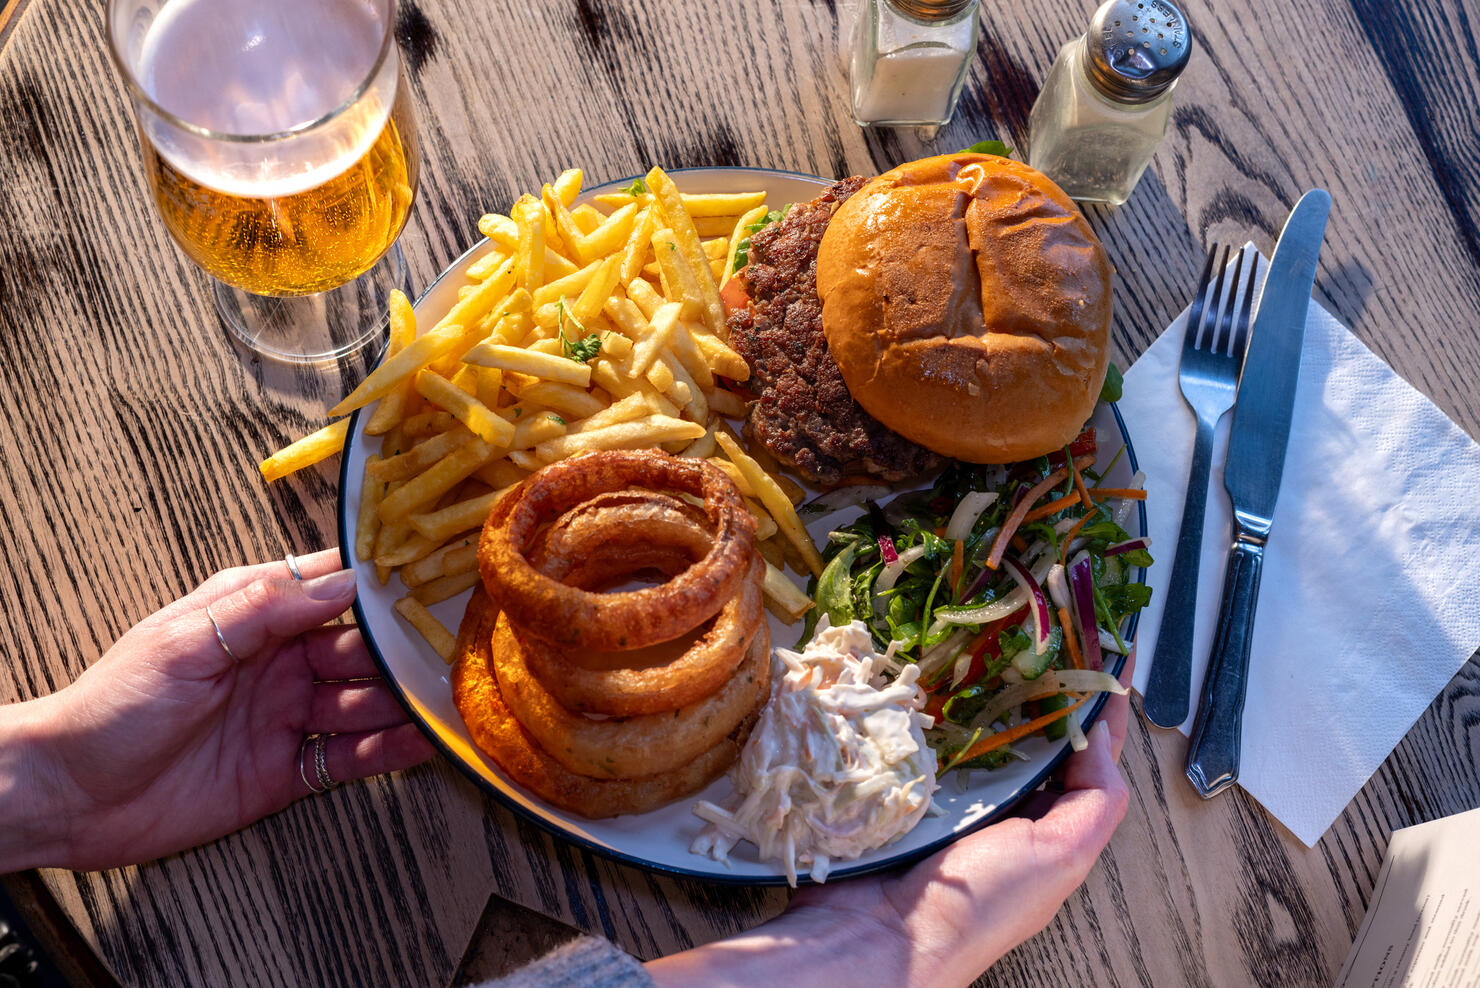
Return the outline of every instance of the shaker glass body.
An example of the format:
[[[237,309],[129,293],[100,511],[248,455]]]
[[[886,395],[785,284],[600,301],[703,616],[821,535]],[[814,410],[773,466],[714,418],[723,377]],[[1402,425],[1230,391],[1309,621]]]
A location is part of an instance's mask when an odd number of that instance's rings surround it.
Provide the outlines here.
[[[923,20],[910,16],[889,0],[861,0],[853,38],[850,68],[853,116],[860,126],[941,126],[951,120],[977,40],[977,11],[974,3],[945,19]]]
[[[1075,200],[1123,205],[1142,175],[1165,132],[1170,115],[1172,87],[1146,103],[1121,103],[1102,94],[1087,77],[1083,64],[1083,37],[1062,46],[1030,115],[1029,165],[1045,173]]]

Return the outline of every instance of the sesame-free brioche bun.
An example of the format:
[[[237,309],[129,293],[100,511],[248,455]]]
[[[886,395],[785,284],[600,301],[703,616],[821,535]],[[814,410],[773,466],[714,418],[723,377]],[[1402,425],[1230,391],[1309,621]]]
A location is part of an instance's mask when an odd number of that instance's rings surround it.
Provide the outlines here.
[[[1039,456],[1069,443],[1089,419],[1106,374],[1111,320],[1111,269],[1103,247],[1071,200],[1047,177],[1026,165],[998,156],[965,153],[932,157],[902,165],[869,182],[839,208],[826,228],[817,257],[817,286],[827,344],[854,399],[886,427],[938,453],[972,462],[1005,463]]]

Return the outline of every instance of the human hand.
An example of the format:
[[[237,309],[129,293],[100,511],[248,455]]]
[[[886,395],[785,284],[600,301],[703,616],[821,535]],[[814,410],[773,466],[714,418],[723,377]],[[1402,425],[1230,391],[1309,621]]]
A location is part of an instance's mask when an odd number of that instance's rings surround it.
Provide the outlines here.
[[[1130,795],[1117,766],[1128,726],[1129,696],[1111,696],[1089,738],[1089,748],[1068,758],[1062,773],[1064,791],[1039,818],[1010,817],[957,842],[903,872],[803,888],[780,917],[743,935],[648,963],[647,969],[659,985],[789,983],[801,976],[805,984],[968,985],[1001,956],[1046,926],[1069,895],[1083,882],[1126,811]],[[1129,684],[1134,653],[1122,673],[1122,682]]]
[[[6,709],[34,755],[29,775],[53,822],[42,860],[25,862],[89,870],[149,860],[223,836],[283,807],[312,791],[300,773],[300,752],[308,735],[324,733],[327,772],[337,782],[408,768],[429,758],[434,750],[405,714],[379,676],[356,627],[321,627],[347,610],[355,595],[354,573],[340,569],[337,549],[298,558],[303,581],[294,580],[283,561],[222,571],[187,596],[138,623],[69,687],[47,697]],[[315,780],[312,744],[301,767]],[[231,654],[218,641],[212,615]]]

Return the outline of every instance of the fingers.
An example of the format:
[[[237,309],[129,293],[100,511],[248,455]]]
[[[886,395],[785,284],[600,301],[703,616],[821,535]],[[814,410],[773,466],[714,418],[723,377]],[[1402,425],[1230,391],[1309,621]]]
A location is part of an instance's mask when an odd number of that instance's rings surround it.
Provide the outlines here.
[[[355,595],[355,573],[349,570],[341,570],[300,582],[289,578],[267,578],[250,583],[233,593],[211,603],[209,616],[202,610],[198,623],[201,636],[215,636],[209,617],[213,619],[227,650],[237,662],[246,662],[264,650],[336,618],[348,608]]]
[[[304,582],[341,570],[342,564],[338,547],[332,547],[306,555],[294,557]],[[269,576],[280,576],[285,575],[292,579],[292,574],[285,559],[262,565],[268,572]]]
[[[305,658],[315,680],[319,682],[329,682],[372,678],[379,679],[379,671],[368,651],[358,628],[351,626],[334,626],[315,629],[304,634],[302,638]]]
[[[1113,757],[1112,742],[1109,725],[1103,721],[1090,732],[1090,745],[1085,751],[1075,753],[1068,761],[1065,776],[1065,791],[1050,811],[1034,823],[1037,848],[1049,856],[1055,865],[1077,876],[1075,884],[1085,876],[1110,839],[1126,811],[1129,800],[1128,790]]]
[[[1104,712],[1104,718],[1109,727],[1112,744],[1112,755],[1115,762],[1119,762],[1127,734],[1130,709],[1130,699],[1128,695],[1110,697]],[[1119,676],[1120,683],[1129,690],[1136,662],[1136,650],[1134,643]]]
[[[182,614],[196,611],[244,588],[252,583],[267,579],[293,578],[285,560],[280,559],[271,562],[231,568],[217,572],[189,594],[167,605],[145,621],[169,620]],[[337,546],[295,558],[305,580],[325,575],[339,569],[341,565]]]
[[[416,726],[408,723],[382,730],[339,734],[327,738],[325,744],[325,767],[335,784],[406,769],[428,760],[435,754],[435,749]],[[313,779],[313,746],[310,742],[305,757],[308,778]]]
[[[1120,758],[1128,728],[1130,706],[1129,695],[1110,695],[1098,721],[1108,729],[1110,738],[1110,755],[1113,763],[1118,763]]]
[[[406,714],[387,686],[380,681],[367,681],[356,683],[322,683],[315,686],[310,711],[304,728],[308,733],[342,734],[379,730],[407,723]]]
[[[1084,751],[1075,753],[1066,761],[1064,778],[1065,794],[1090,789],[1101,790],[1111,789],[1118,785],[1123,787],[1123,780],[1112,756],[1110,729],[1108,723],[1102,721],[1093,728],[1089,736],[1089,745]]]

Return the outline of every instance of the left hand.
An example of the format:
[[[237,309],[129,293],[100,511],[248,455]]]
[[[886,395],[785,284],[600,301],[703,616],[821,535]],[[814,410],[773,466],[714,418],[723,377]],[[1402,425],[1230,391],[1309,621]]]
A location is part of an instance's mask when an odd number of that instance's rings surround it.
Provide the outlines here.
[[[338,551],[333,549],[298,558],[304,581],[294,580],[283,561],[222,571],[196,590],[136,625],[70,686],[48,697],[22,705],[41,753],[34,777],[59,807],[56,859],[43,862],[83,871],[157,858],[233,832],[309,793],[300,771],[300,751],[308,735],[327,733],[326,764],[331,779],[341,782],[411,767],[431,757],[434,749],[407,717],[373,666],[357,627],[321,627],[347,610],[355,595],[354,573],[340,569]],[[309,780],[315,779],[312,745],[302,761]],[[231,655],[223,646],[206,610],[208,605]]]

